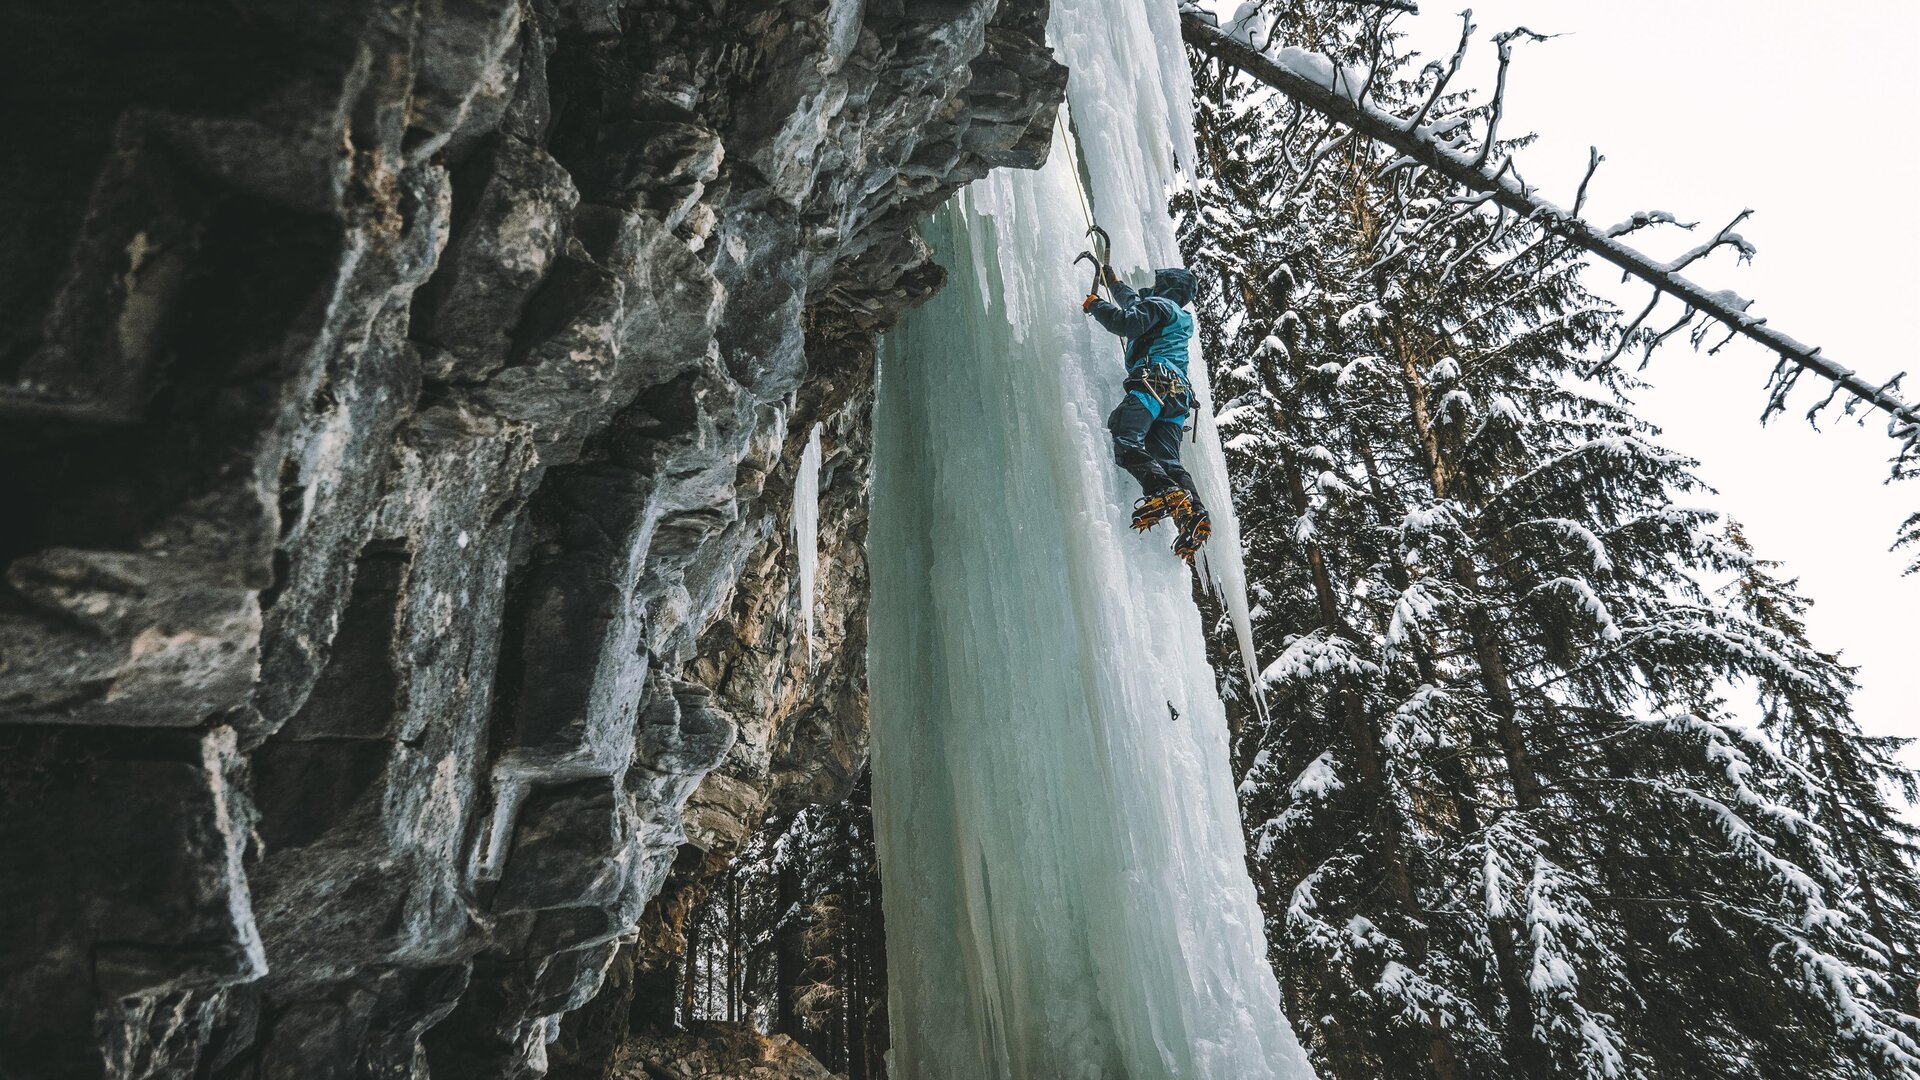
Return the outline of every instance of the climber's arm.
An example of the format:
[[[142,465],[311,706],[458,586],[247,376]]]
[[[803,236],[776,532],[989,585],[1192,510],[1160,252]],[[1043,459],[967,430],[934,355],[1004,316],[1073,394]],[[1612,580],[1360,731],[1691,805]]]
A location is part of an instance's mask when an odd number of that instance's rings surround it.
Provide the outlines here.
[[[1154,306],[1141,302],[1136,291],[1116,278],[1110,278],[1108,283],[1116,302],[1092,298],[1085,308],[1103,328],[1118,336],[1132,339],[1148,332],[1161,320]]]

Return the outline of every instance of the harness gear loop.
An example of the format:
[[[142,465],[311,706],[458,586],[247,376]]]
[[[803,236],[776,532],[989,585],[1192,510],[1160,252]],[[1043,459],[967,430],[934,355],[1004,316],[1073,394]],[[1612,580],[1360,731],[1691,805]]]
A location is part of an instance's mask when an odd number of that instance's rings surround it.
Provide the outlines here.
[[[1130,391],[1142,391],[1153,397],[1156,402],[1163,405],[1177,398],[1184,408],[1191,412],[1194,398],[1191,384],[1175,368],[1155,362],[1149,362],[1130,370],[1122,388]]]

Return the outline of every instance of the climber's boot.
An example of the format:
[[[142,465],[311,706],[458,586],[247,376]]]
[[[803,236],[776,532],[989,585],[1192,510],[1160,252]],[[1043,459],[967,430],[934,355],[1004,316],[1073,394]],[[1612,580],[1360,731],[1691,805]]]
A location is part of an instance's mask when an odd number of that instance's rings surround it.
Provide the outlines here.
[[[1171,516],[1178,521],[1181,514],[1188,512],[1191,507],[1191,499],[1183,489],[1172,487],[1153,495],[1144,497],[1136,502],[1131,524],[1135,531],[1146,531]]]
[[[1178,531],[1174,546],[1174,553],[1184,560],[1191,561],[1201,546],[1207,542],[1211,535],[1210,517],[1199,499],[1185,498],[1183,506],[1172,512]]]

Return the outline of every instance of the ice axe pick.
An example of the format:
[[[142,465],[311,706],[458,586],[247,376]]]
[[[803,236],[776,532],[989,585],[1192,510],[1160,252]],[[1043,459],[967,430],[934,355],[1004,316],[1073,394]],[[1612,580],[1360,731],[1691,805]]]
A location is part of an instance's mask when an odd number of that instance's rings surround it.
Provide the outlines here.
[[[1104,281],[1103,268],[1109,261],[1111,246],[1110,237],[1103,228],[1093,225],[1088,228],[1087,235],[1094,240],[1093,249],[1083,250],[1075,259],[1075,265],[1084,260],[1093,264],[1093,283],[1089,290],[1089,294],[1098,294]]]

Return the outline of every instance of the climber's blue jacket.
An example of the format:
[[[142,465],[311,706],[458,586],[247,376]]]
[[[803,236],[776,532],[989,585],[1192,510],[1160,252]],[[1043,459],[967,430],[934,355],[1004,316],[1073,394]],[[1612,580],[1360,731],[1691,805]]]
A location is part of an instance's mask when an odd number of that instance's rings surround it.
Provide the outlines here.
[[[1183,307],[1195,297],[1195,277],[1183,268],[1156,269],[1154,287],[1137,291],[1117,280],[1110,287],[1119,304],[1098,300],[1087,310],[1105,329],[1128,340],[1124,359],[1130,374],[1150,362],[1173,368],[1185,380],[1189,359],[1189,344],[1194,328],[1193,316]],[[1142,349],[1142,337],[1150,338]]]

